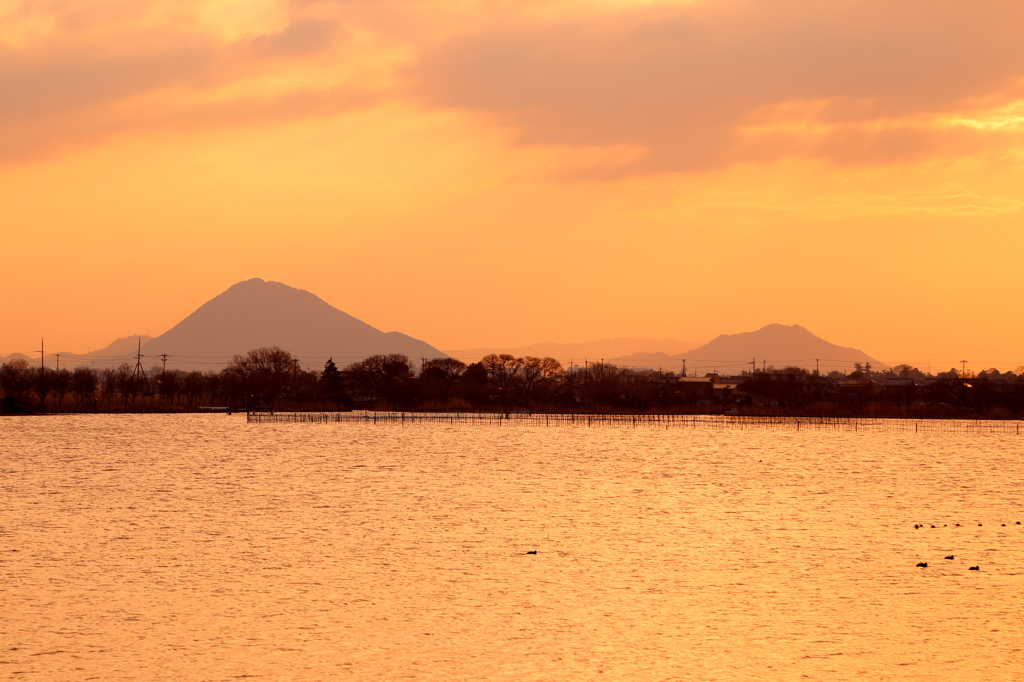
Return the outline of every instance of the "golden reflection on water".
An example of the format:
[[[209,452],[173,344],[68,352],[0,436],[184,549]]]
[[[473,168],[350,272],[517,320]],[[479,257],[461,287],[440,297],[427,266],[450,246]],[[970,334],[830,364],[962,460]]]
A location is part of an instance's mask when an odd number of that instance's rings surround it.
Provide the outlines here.
[[[1024,533],[1021,488],[1024,440],[1016,436],[542,427],[315,425],[247,425],[240,416],[93,416],[0,419],[0,677],[29,680],[602,680],[1024,680]]]

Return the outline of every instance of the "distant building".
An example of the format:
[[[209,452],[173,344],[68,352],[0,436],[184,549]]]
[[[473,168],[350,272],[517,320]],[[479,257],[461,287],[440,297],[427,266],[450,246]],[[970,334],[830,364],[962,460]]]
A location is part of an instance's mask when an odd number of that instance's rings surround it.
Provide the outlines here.
[[[721,379],[717,373],[709,373],[702,377],[690,377],[684,376],[679,378],[677,382],[685,384],[721,383]]]
[[[736,396],[738,392],[739,383],[738,378],[728,378],[714,384],[712,388],[714,395],[718,398],[723,399]],[[738,379],[733,381],[729,379]]]
[[[727,377],[724,381],[718,373],[708,373],[703,377],[680,377],[676,383],[677,390],[681,396],[696,399],[704,399],[713,397],[724,398],[735,394],[738,388],[740,377]]]
[[[914,388],[922,386],[922,383],[912,378],[894,377],[886,377],[884,384],[884,388],[888,389],[891,388]]]

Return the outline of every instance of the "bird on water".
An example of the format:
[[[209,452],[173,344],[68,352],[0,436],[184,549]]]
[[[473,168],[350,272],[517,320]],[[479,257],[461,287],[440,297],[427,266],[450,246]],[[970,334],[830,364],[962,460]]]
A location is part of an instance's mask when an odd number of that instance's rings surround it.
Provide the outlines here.
[[[528,551],[527,554],[531,554],[536,555],[538,552],[535,550],[530,550],[532,551]]]
[[[969,570],[975,571],[979,571],[981,567],[977,566],[972,566],[974,567],[969,567]]]
[[[950,560],[956,559],[954,555],[950,555],[943,558]]]
[[[928,567],[928,563],[926,562],[921,562],[916,564],[917,567]]]

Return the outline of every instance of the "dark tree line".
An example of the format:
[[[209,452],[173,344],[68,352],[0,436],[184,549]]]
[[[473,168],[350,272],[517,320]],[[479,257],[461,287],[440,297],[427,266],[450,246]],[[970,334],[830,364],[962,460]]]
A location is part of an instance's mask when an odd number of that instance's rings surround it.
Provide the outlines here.
[[[89,367],[59,370],[32,366],[17,360],[0,367],[0,413],[123,411],[190,411],[211,405],[246,409],[309,410],[368,409],[449,411],[652,412],[913,416],[1016,417],[1024,410],[1024,375],[988,370],[965,378],[955,370],[931,376],[905,365],[881,373],[864,364],[850,374],[834,373],[826,376],[795,367],[757,371],[729,379],[730,384],[681,378],[670,372],[626,369],[602,362],[566,369],[555,359],[494,354],[470,364],[451,358],[427,360],[418,370],[406,355],[376,355],[340,368],[330,358],[321,371],[301,370],[297,359],[283,348],[258,348],[233,358],[223,371],[152,370],[143,374],[130,365],[96,370]]]
[[[908,417],[1016,418],[1024,415],[1024,373],[1004,372],[992,368],[966,377],[955,369],[932,376],[905,364],[883,372],[873,372],[868,364],[847,375],[837,372],[825,377],[794,366],[744,375],[737,388],[736,406],[751,412],[773,414],[810,414],[856,416]]]
[[[11,414],[45,412],[150,411],[187,410],[209,403],[218,396],[221,382],[219,373],[186,372],[174,370],[143,375],[137,373],[134,366],[125,364],[115,368],[95,369],[85,366],[69,370],[32,367],[23,361],[16,360],[0,368],[0,413]]]

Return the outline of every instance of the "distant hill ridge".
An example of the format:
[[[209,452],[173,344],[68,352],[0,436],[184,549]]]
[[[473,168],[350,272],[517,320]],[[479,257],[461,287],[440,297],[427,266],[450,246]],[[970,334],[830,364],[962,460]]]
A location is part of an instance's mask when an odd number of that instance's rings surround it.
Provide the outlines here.
[[[483,357],[489,354],[510,354],[516,356],[553,357],[568,365],[569,361],[582,363],[586,359],[595,360],[644,351],[660,351],[674,353],[685,352],[701,343],[666,339],[636,338],[615,338],[589,342],[568,343],[546,342],[516,347],[485,347],[466,349],[445,349],[446,353],[467,363],[479,361]]]
[[[129,361],[134,362],[140,343],[145,344],[154,337],[146,335],[134,335],[120,338],[101,349],[81,354],[64,351],[48,351],[46,355],[45,366],[55,368],[58,363],[57,357],[62,358],[64,369],[88,364],[100,368],[116,366]],[[24,360],[32,366],[40,366],[38,354],[34,357],[19,353],[15,353],[6,357],[0,357],[0,362],[7,363],[17,360]]]
[[[873,369],[885,369],[889,367],[860,350],[836,345],[815,335],[802,326],[773,323],[752,332],[721,335],[701,346],[685,352],[670,355],[662,353],[640,353],[610,359],[611,364],[632,367],[662,368],[679,372],[684,358],[688,373],[703,373],[715,371],[725,374],[736,374],[751,368],[751,361],[756,362],[757,368],[795,366],[810,370],[819,367],[823,373],[835,370],[850,371],[855,363],[870,363]]]

